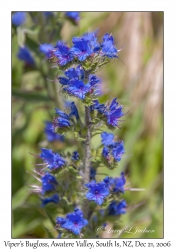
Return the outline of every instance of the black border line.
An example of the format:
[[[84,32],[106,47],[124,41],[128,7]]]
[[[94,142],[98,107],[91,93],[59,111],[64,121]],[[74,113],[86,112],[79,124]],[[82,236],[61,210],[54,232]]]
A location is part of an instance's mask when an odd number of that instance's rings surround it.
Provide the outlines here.
[[[12,85],[13,81],[12,76],[12,35],[11,38],[11,239],[16,239],[35,240],[43,240],[47,239],[52,240],[74,240],[72,241],[79,240],[91,240],[89,239],[98,240],[110,240],[108,239],[115,240],[132,240],[130,241],[139,240],[155,240],[164,239],[165,232],[164,221],[164,187],[165,189],[164,182],[164,157],[164,114],[165,110],[164,101],[164,76],[164,35],[165,21],[164,23],[165,18],[164,11],[76,11],[79,12],[109,12],[107,13],[116,12],[125,12],[123,13],[130,12],[128,13],[133,12],[135,13],[140,12],[162,12],[163,14],[163,97],[163,123],[163,152],[162,156],[163,170],[163,237],[161,238],[84,238],[80,239],[68,238],[52,238],[54,239],[48,238],[12,238],[12,168],[13,164],[12,159]],[[21,12],[45,12],[43,11],[28,11],[22,10],[24,11],[18,11]],[[51,11],[54,12],[64,12],[69,11],[67,10],[65,11]],[[11,11],[11,17],[12,19],[12,15],[14,11]],[[12,24],[11,26],[11,35],[12,33]],[[16,9],[15,12],[17,12]]]

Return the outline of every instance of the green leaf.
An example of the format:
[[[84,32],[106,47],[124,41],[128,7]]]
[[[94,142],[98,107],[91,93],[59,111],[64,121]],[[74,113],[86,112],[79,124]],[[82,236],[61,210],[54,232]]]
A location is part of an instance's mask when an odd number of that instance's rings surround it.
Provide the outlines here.
[[[27,101],[33,101],[38,102],[42,101],[46,102],[50,101],[50,98],[47,96],[39,94],[34,93],[24,92],[17,90],[12,90],[12,96],[15,97],[23,99]]]
[[[107,60],[98,65],[99,67],[100,68],[106,64],[109,63],[109,60]]]
[[[37,219],[36,217],[36,219],[32,221],[29,223],[28,223],[24,220],[21,219],[21,220],[16,223],[12,230],[12,237],[14,238],[18,238],[33,230],[38,226],[41,224],[41,219]]]
[[[24,203],[28,197],[29,196],[29,192],[27,192],[27,190],[23,187],[17,191],[14,195],[12,199],[12,210],[14,210],[20,207],[21,207],[22,203],[23,205]]]
[[[24,30],[20,27],[17,28],[17,33],[18,43],[20,47],[24,47],[25,43],[25,34]]]
[[[53,226],[54,228],[55,226],[55,222],[53,218],[51,216],[47,210],[47,208],[44,208],[44,210],[49,220]]]
[[[30,49],[36,53],[37,54],[39,54],[39,43],[36,42],[32,39],[28,37],[28,34],[26,34],[26,43],[29,48]]]
[[[80,138],[79,136],[78,141],[85,141],[87,139],[83,138]]]
[[[32,35],[36,35],[39,31],[39,27],[34,27],[32,31],[32,29],[26,29],[26,28],[22,31],[25,32],[27,34]]]
[[[96,69],[98,65],[98,62],[95,62],[97,63],[93,63],[91,66],[91,69],[92,73],[95,72]]]
[[[54,238],[50,231],[50,230],[47,229],[49,228],[44,227],[45,231],[46,230],[48,238]]]

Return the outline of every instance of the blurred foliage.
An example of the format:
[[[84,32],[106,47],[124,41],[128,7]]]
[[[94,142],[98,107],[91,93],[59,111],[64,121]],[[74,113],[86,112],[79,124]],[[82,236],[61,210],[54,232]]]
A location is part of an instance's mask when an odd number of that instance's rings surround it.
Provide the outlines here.
[[[75,25],[65,18],[63,12],[55,12],[50,16],[46,16],[41,12],[27,12],[27,22],[21,27],[12,26],[12,197],[12,237],[16,238],[57,237],[56,232],[49,232],[54,228],[52,222],[56,218],[55,213],[48,221],[47,209],[53,210],[51,205],[42,210],[38,197],[30,192],[29,184],[33,183],[33,177],[26,172],[31,172],[32,167],[31,162],[37,162],[28,152],[38,154],[40,147],[50,147],[54,150],[60,150],[67,153],[77,150],[82,154],[82,150],[73,138],[68,135],[64,143],[59,141],[52,143],[47,141],[44,132],[44,121],[53,119],[55,106],[65,110],[65,100],[59,93],[59,83],[55,81],[49,81],[45,78],[56,80],[57,73],[62,74],[56,71],[39,50],[39,44],[48,43],[54,45],[60,39],[71,45],[71,36],[79,36],[84,33],[99,29],[98,36],[100,40],[105,33],[113,33],[118,50],[124,46],[123,50],[119,53],[120,59],[110,63],[96,74],[102,78],[102,89],[103,95],[99,98],[102,103],[116,96],[124,108],[125,112],[129,111],[120,129],[114,131],[117,138],[124,140],[126,153],[117,169],[111,171],[99,168],[97,180],[101,180],[105,173],[113,177],[119,175],[120,171],[125,171],[128,183],[134,188],[145,188],[145,191],[128,191],[124,195],[128,205],[128,212],[121,217],[121,221],[114,223],[113,228],[137,227],[141,229],[155,230],[154,234],[138,232],[132,235],[124,232],[120,235],[103,232],[102,237],[127,238],[163,238],[163,232],[163,17],[163,12],[82,12],[79,24]],[[36,62],[34,66],[27,65],[16,57],[20,44],[25,44],[30,50]],[[97,147],[100,143],[100,135],[93,137],[93,145]],[[81,109],[80,114],[84,115]]]

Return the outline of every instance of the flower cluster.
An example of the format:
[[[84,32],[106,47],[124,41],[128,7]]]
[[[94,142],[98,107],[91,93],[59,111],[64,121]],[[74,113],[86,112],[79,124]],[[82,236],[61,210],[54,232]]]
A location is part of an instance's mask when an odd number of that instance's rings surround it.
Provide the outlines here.
[[[86,33],[80,37],[72,37],[72,43],[74,45],[70,47],[62,41],[58,41],[54,47],[50,44],[44,44],[40,45],[40,51],[50,60],[54,60],[54,64],[58,67],[63,70],[66,68],[64,72],[65,76],[58,77],[59,82],[61,86],[62,91],[68,95],[75,97],[81,100],[85,103],[89,105],[91,104],[91,110],[97,109],[106,119],[106,123],[110,126],[118,126],[118,122],[120,117],[124,115],[122,111],[122,106],[118,106],[115,98],[109,107],[99,104],[96,96],[97,96],[100,91],[100,85],[101,81],[94,73],[104,65],[109,62],[109,59],[114,58],[118,58],[118,51],[115,46],[113,36],[107,33],[105,34],[101,43],[97,41],[97,32],[89,32],[91,33]],[[70,66],[77,64],[79,65],[75,68]]]
[[[88,81],[85,85],[85,72],[82,66],[80,65],[79,65],[75,68],[70,68],[64,72],[64,73],[66,77],[59,77],[58,79],[61,85],[64,86],[63,89],[65,92],[72,96],[74,96],[78,98],[83,100],[88,92],[92,94],[97,87],[100,82],[100,79],[94,75],[92,74],[90,74],[88,78]]]
[[[53,57],[57,59],[57,65],[59,66],[63,66],[71,62],[73,63],[78,62],[82,63],[83,62],[87,60],[88,58],[92,59],[93,63],[97,61],[97,60],[104,59],[104,57],[111,58],[118,58],[118,51],[115,46],[113,36],[106,33],[103,38],[103,42],[101,43],[97,42],[96,32],[93,32],[89,33],[85,33],[83,36],[79,37],[74,37],[72,38],[72,42],[73,46],[70,48],[62,41],[58,41],[56,45],[52,49],[52,45],[46,44],[42,45],[45,48],[47,48],[47,53],[48,51],[52,52],[50,58],[50,59]],[[41,46],[39,47],[42,48]]]

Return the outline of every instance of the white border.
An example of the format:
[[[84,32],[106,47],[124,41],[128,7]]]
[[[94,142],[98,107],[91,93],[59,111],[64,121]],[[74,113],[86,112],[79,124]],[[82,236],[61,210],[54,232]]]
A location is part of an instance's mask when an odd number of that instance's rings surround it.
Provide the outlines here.
[[[165,24],[164,39],[164,60],[164,98],[164,145],[165,149],[164,154],[164,167],[165,171],[164,188],[164,207],[165,211],[164,216],[164,240],[148,240],[150,242],[164,242],[171,241],[175,244],[175,228],[174,230],[175,216],[174,187],[175,168],[174,163],[174,144],[175,114],[174,109],[175,91],[175,62],[174,64],[175,57],[174,52],[175,40],[174,31],[175,17],[174,10],[175,4],[171,1],[152,1],[154,0],[140,1],[131,0],[125,1],[118,1],[114,0],[106,1],[96,1],[92,0],[84,1],[78,1],[74,0],[70,1],[65,0],[63,1],[54,0],[44,1],[31,1],[18,0],[13,1],[1,1],[0,30],[1,37],[0,42],[1,54],[0,52],[1,60],[0,72],[1,84],[0,98],[1,118],[0,128],[1,138],[0,148],[1,156],[1,162],[0,189],[1,193],[0,200],[0,239],[0,249],[5,249],[3,240],[11,240],[11,157],[11,116],[11,64],[11,11],[17,11],[21,10],[30,11],[71,11],[75,10],[80,11],[164,11]],[[12,240],[14,242],[19,242],[19,240]],[[48,242],[48,240],[42,240],[42,242]],[[147,240],[139,240],[145,243]],[[171,247],[168,249],[175,249],[175,247]],[[148,249],[146,248],[136,248],[139,249]],[[26,250],[30,248],[22,248]]]

